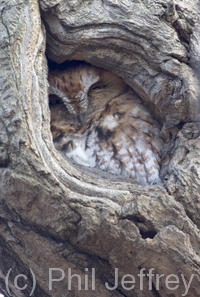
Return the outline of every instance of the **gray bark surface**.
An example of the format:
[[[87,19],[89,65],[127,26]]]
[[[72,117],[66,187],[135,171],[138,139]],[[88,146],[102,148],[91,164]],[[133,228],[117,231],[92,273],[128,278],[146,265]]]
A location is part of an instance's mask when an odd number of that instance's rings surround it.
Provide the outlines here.
[[[129,0],[38,0],[0,0],[1,21],[0,26],[0,101],[0,290],[8,297],[9,293],[6,288],[6,277],[10,268],[12,269],[8,279],[8,286],[13,297],[30,296],[33,281],[30,267],[36,278],[36,287],[32,296],[48,297],[85,296],[177,297],[183,296],[186,291],[183,278],[187,284],[192,279],[187,296],[199,297],[200,255],[199,217],[200,207],[200,139],[199,135],[200,109],[200,76],[198,72],[200,64],[200,28],[198,0],[176,0],[172,1],[144,0],[133,1]],[[48,103],[47,65],[45,52],[50,59],[58,63],[68,60],[84,60],[96,66],[107,69],[118,75],[137,92],[148,107],[163,126],[162,130],[165,143],[163,150],[161,176],[164,183],[157,185],[144,187],[126,179],[115,177],[96,169],[86,169],[64,160],[54,147],[50,130],[50,113]],[[49,268],[59,268],[65,270],[65,278],[59,282],[54,282],[52,290],[49,289]],[[121,281],[125,274],[133,275],[135,279],[135,287],[130,290],[123,288]],[[172,274],[176,275],[180,281],[176,290],[170,290],[166,285],[166,277]],[[82,279],[81,290],[78,290],[77,279],[73,278],[71,291],[69,289],[68,274],[69,268]],[[158,291],[155,275],[152,279],[154,285],[150,288],[147,273],[153,268],[153,274],[165,274],[160,280]],[[20,279],[18,283],[22,287],[27,283],[27,289],[19,291],[14,284],[15,277],[20,274],[27,275],[27,280]],[[106,289],[105,283],[112,287],[115,283],[115,267],[119,270],[119,284],[115,290]],[[95,268],[95,291],[91,286],[91,269]],[[142,268],[146,269],[141,290],[139,273]],[[89,272],[89,290],[85,288],[86,267]],[[61,278],[61,272],[56,271],[53,278]],[[177,284],[171,283],[170,287],[174,288]]]

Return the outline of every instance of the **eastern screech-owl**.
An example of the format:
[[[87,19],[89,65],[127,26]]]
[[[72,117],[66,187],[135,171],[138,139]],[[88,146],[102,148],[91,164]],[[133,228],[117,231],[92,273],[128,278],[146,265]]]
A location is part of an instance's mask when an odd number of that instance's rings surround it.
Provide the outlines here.
[[[152,185],[160,182],[159,174],[160,164],[160,152],[162,144],[160,133],[160,126],[132,89],[124,83],[122,79],[106,70],[95,67],[85,63],[69,67],[64,70],[53,70],[49,72],[49,85],[51,120],[51,128],[55,147],[65,155],[82,165],[96,167],[116,175],[133,178],[139,183],[145,185]]]

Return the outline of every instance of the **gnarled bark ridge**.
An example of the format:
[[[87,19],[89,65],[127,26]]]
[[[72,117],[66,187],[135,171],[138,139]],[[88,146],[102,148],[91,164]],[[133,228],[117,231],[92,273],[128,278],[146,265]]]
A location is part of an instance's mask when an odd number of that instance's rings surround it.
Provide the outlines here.
[[[9,297],[9,289],[12,296],[30,296],[35,274],[36,286],[32,296],[48,297],[81,296],[149,296],[195,296],[199,296],[199,248],[200,244],[199,227],[200,173],[199,169],[200,151],[199,126],[200,116],[199,68],[200,62],[200,33],[198,0],[169,0],[165,1],[149,0],[92,0],[10,0],[6,1],[1,0],[0,53],[1,68],[0,75],[1,88],[0,121],[0,236],[1,240],[0,255],[0,289]],[[96,66],[104,68],[122,77],[127,84],[132,87],[163,126],[162,130],[165,143],[163,150],[161,174],[163,184],[143,187],[129,180],[112,176],[99,170],[83,168],[65,160],[54,148],[50,127],[50,113],[48,103],[47,65],[45,53],[50,60],[61,63],[67,60],[83,60]],[[78,277],[73,277],[70,282],[70,273],[80,276],[81,286],[78,288]],[[50,268],[55,268],[51,277],[63,280],[50,282],[51,272]],[[123,282],[131,279],[130,285]],[[20,289],[26,284],[28,288]],[[113,291],[108,288],[116,286]],[[115,278],[118,271],[118,282]],[[16,279],[19,274],[25,275]],[[87,290],[87,274],[89,281]]]

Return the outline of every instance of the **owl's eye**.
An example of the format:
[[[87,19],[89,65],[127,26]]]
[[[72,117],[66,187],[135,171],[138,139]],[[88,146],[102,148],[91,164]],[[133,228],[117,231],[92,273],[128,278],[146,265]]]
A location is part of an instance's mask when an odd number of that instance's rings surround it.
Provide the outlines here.
[[[105,88],[107,86],[105,85],[95,85],[90,89],[93,90],[100,90]]]
[[[100,89],[100,86],[96,86],[91,89],[93,90]]]

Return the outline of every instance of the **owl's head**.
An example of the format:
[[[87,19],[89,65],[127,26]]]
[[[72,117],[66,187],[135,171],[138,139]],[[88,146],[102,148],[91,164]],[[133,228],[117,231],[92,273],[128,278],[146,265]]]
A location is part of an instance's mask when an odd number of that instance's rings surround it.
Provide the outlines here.
[[[88,92],[91,86],[100,81],[99,70],[89,65],[79,65],[77,66],[68,68],[67,71],[54,70],[49,72],[48,80],[50,85],[49,90],[49,94],[55,95],[59,97],[65,105],[70,114],[74,114],[80,122],[83,121],[87,113],[89,105]]]

